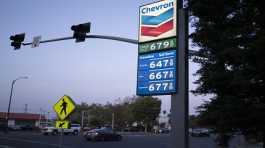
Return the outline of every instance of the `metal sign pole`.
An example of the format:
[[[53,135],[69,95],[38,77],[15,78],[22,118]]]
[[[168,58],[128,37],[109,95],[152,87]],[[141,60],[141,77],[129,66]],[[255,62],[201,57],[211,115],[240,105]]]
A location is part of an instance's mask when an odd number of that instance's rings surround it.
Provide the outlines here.
[[[60,136],[59,143],[59,148],[62,148],[63,141],[63,137],[64,131],[63,130],[65,129],[61,128]]]
[[[172,142],[172,148],[187,148],[189,147],[188,136],[188,47],[188,25],[187,14],[186,10],[182,9],[178,9],[178,35],[177,60],[177,64],[178,72],[176,75],[178,82],[178,90],[177,94],[171,95],[171,112],[172,116],[171,120],[172,134],[171,132]]]

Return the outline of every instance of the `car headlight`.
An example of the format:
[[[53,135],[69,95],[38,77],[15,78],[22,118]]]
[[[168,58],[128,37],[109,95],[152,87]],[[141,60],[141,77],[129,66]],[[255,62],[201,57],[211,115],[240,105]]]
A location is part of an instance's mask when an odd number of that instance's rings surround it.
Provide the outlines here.
[[[94,136],[97,136],[99,134],[96,132],[91,134]]]

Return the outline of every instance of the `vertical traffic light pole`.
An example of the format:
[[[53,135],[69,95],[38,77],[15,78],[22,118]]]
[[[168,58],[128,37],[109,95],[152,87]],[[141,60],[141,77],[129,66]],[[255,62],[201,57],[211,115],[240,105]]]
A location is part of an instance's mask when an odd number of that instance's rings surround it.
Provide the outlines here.
[[[188,22],[187,11],[181,7],[183,6],[182,0],[177,0],[178,9],[177,10],[177,37],[178,42],[177,47],[177,65],[178,72],[176,73],[178,90],[176,94],[171,95],[171,115],[172,113],[171,122],[172,131],[171,140],[172,148],[189,148],[188,125],[188,71]]]

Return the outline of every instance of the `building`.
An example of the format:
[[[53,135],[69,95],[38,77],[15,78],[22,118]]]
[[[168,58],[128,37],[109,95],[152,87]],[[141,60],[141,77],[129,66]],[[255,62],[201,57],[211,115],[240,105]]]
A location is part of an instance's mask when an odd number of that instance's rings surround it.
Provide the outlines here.
[[[8,126],[13,126],[17,125],[20,126],[24,126],[39,127],[41,122],[44,122],[42,121],[46,120],[45,116],[44,116],[40,114],[24,113],[10,113],[9,116]],[[5,122],[7,117],[7,113],[5,112],[0,112],[0,121]]]

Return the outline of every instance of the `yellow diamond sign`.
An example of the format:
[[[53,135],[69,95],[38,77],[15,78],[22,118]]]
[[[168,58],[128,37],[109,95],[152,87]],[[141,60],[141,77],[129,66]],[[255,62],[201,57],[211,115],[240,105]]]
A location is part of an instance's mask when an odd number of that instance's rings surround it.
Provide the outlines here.
[[[56,121],[56,128],[61,128],[66,129],[70,128],[70,122],[66,120],[62,121]]]
[[[58,114],[56,115],[61,119],[59,120],[63,120],[69,116],[75,109],[75,104],[72,99],[68,96],[64,95],[53,107],[54,111]]]

